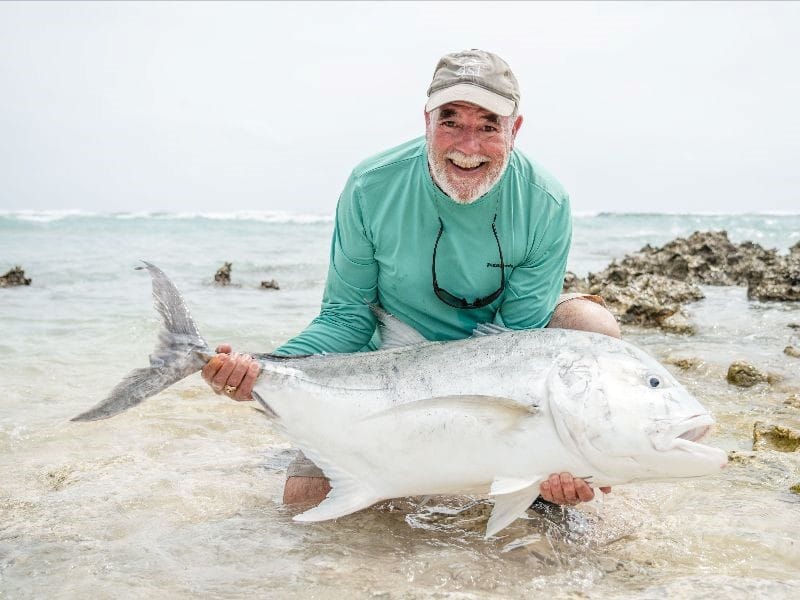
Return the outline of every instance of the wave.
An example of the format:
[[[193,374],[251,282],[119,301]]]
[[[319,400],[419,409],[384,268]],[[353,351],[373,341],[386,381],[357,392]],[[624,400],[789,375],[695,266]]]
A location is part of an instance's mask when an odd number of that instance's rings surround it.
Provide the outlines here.
[[[49,222],[78,217],[93,217],[100,216],[99,213],[90,212],[77,209],[64,209],[62,210],[33,210],[11,211],[0,210],[0,218],[6,218],[16,220],[36,222]]]
[[[107,213],[92,212],[75,209],[67,210],[42,210],[6,211],[0,210],[0,219],[4,219],[43,223],[71,219],[104,219],[127,220],[147,219],[164,220],[183,220],[202,219],[220,221],[252,221],[270,223],[293,223],[300,224],[329,223],[333,221],[333,214],[295,213],[288,211],[244,211],[220,212],[167,212],[151,211]]]
[[[592,218],[596,217],[605,218],[636,217],[727,217],[735,218],[746,217],[769,217],[773,216],[784,217],[796,217],[800,216],[800,211],[786,211],[774,210],[772,211],[728,212],[728,213],[708,211],[678,212],[662,212],[658,211],[648,212],[640,211],[636,212],[614,211],[579,211],[573,212],[573,216],[577,218]]]

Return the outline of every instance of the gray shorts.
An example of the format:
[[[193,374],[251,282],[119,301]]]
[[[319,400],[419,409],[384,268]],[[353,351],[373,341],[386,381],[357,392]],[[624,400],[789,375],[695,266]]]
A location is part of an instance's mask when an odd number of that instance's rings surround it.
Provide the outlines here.
[[[298,450],[297,455],[287,467],[287,477],[312,477],[319,478],[325,476],[321,469],[314,463],[305,456],[302,452]],[[561,295],[556,303],[556,307],[565,302],[579,298],[590,300],[599,304],[605,307],[605,303],[600,296],[582,293],[567,293]]]

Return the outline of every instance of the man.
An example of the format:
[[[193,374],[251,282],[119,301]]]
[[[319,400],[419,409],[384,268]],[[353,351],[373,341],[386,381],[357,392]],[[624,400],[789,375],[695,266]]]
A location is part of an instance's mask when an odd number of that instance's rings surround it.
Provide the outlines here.
[[[432,341],[468,338],[479,323],[494,322],[515,329],[557,327],[594,331],[620,337],[616,321],[595,296],[560,296],[571,238],[571,217],[567,195],[552,176],[514,149],[514,141],[524,119],[518,113],[520,96],[517,80],[504,60],[489,52],[473,50],[444,55],[436,67],[425,107],[426,135],[364,161],[352,173],[338,202],[328,276],[320,315],[299,335],[274,351],[286,355],[377,349],[376,320],[365,301],[375,302]],[[203,376],[217,393],[224,392],[235,400],[249,400],[259,366],[246,356],[234,355],[226,344],[203,370]],[[330,489],[323,473],[303,457],[288,467],[284,503],[319,503]],[[553,474],[541,487],[542,498],[562,505],[592,500],[594,493],[587,483],[567,473]]]

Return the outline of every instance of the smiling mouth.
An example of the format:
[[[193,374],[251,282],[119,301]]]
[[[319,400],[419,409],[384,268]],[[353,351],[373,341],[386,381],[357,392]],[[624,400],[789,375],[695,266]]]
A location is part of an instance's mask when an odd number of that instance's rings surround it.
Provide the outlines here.
[[[479,162],[477,164],[464,162],[457,163],[452,159],[447,159],[449,164],[453,166],[456,170],[460,172],[467,173],[475,172],[481,169],[484,165],[489,164],[485,161]]]

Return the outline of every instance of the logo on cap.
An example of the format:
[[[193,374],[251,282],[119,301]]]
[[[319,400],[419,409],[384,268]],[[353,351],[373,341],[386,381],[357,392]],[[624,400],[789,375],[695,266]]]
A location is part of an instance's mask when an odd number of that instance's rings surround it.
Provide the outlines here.
[[[486,65],[483,62],[473,59],[467,62],[463,65],[455,72],[458,77],[472,76],[473,77],[480,77],[481,73],[481,68]]]

